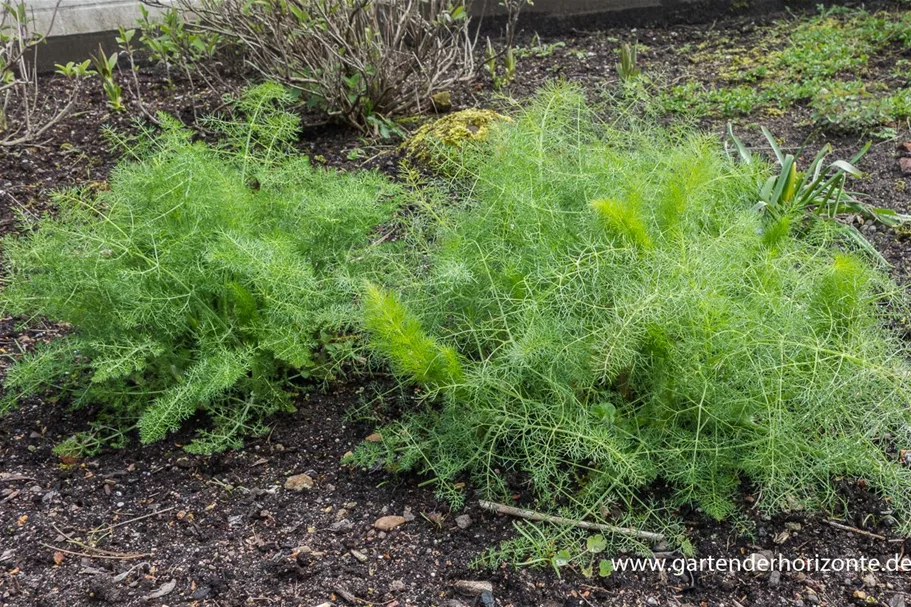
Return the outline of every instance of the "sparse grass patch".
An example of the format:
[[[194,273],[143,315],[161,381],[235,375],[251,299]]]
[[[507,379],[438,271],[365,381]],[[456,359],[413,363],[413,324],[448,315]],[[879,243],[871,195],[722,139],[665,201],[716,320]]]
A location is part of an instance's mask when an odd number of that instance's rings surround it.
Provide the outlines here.
[[[729,117],[749,114],[757,110],[783,111],[798,103],[807,103],[814,109],[813,121],[828,130],[863,133],[874,132],[885,124],[908,118],[907,98],[909,94],[906,81],[897,86],[878,84],[869,80],[869,68],[874,61],[884,61],[891,57],[897,62],[906,61],[898,57],[911,45],[911,11],[902,11],[870,13],[864,10],[831,7],[812,17],[785,21],[762,31],[762,36],[749,47],[738,46],[734,41],[723,41],[715,48],[697,46],[690,58],[697,67],[705,62],[717,65],[718,83],[710,85],[693,82],[670,87],[664,93],[663,104],[666,111],[704,116]]]

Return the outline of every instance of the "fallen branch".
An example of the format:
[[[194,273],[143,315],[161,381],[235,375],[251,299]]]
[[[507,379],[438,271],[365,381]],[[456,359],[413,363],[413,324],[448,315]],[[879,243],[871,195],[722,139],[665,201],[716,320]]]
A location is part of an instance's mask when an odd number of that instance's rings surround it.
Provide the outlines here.
[[[97,559],[126,560],[154,556],[150,553],[134,554],[93,554],[76,552],[64,549],[48,544],[41,542],[40,545],[61,553],[84,558]]]
[[[658,544],[666,539],[663,534],[635,529],[604,524],[571,519],[536,512],[487,501],[480,501],[479,504],[482,509],[529,520],[574,526],[579,528],[607,532],[651,541]]]
[[[106,530],[109,532],[116,528],[149,518],[174,510],[176,506],[165,508],[157,511],[140,516],[124,521],[109,525]]]
[[[376,604],[360,598],[349,591],[343,586],[340,585],[334,588],[334,592],[347,602],[351,604],[374,605]]]
[[[68,542],[86,550],[88,550],[102,555],[118,557],[122,556],[122,553],[102,549],[95,546],[81,541],[64,532],[52,522],[53,529]]]
[[[36,481],[36,478],[19,474],[11,473],[4,473],[0,473],[0,482],[23,481]]]
[[[850,532],[883,541],[885,541],[887,538],[881,535],[839,523],[831,520],[826,520],[827,524],[837,529]]]

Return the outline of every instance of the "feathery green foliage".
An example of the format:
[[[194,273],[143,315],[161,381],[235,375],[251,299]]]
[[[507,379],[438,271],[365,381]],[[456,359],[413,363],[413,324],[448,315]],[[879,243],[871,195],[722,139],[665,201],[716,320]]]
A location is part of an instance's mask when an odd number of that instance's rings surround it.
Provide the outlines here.
[[[482,494],[495,498],[510,495],[508,478],[523,482],[545,508],[597,520],[610,511],[632,518],[680,504],[694,504],[718,519],[730,515],[739,482],[753,482],[766,510],[823,505],[835,475],[859,475],[889,498],[908,521],[911,471],[899,465],[889,448],[911,446],[911,382],[904,344],[889,330],[886,308],[901,311],[903,303],[890,279],[851,249],[854,244],[826,222],[812,224],[798,236],[774,227],[755,207],[755,183],[769,174],[768,165],[736,163],[712,137],[664,129],[628,115],[601,122],[576,88],[561,86],[543,92],[518,119],[460,157],[469,180],[452,183],[461,195],[457,203],[440,201],[432,214],[418,213],[408,238],[384,257],[374,279],[387,290],[370,289],[364,311],[375,349],[405,381],[431,384],[427,399],[411,415],[383,429],[383,452],[374,445],[356,457],[384,457],[392,469],[415,469],[433,476],[445,497],[459,501],[458,481],[470,477]],[[643,497],[642,490],[658,480],[672,490],[665,505]],[[438,360],[458,357],[460,373],[426,372]]]
[[[397,188],[376,174],[347,175],[311,167],[306,158],[286,154],[297,134],[296,119],[282,109],[289,100],[281,90],[269,85],[250,91],[239,105],[239,114],[247,123],[230,125],[222,118],[217,125],[235,136],[218,150],[190,141],[191,134],[164,116],[165,131],[129,149],[135,160],[118,166],[106,191],[71,190],[57,194],[58,216],[42,218],[28,236],[4,240],[5,285],[0,296],[4,313],[41,316],[71,324],[72,332],[16,364],[7,376],[5,409],[22,396],[52,388],[71,392],[74,404],[103,404],[98,427],[138,428],[142,442],[158,441],[197,413],[206,413],[210,425],[188,448],[195,452],[208,452],[239,445],[242,435],[261,431],[268,415],[291,406],[282,381],[292,374],[332,375],[352,348],[353,286],[358,285],[348,260],[367,243],[375,226],[389,219],[398,201]],[[99,444],[90,440],[73,440],[67,444]]]
[[[283,110],[291,107],[298,98],[297,93],[274,82],[267,82],[247,90],[242,96],[231,103],[233,111],[230,117],[216,115],[203,118],[201,123],[219,136],[218,145],[229,157],[240,161],[240,166],[245,179],[253,171],[264,165],[271,167],[284,162],[294,153],[294,142],[297,137],[300,119],[296,114]]]
[[[401,373],[424,385],[434,386],[443,384],[451,385],[462,377],[461,367],[454,349],[450,347],[442,347],[424,333],[420,325],[397,300],[393,294],[382,291],[374,285],[368,284],[366,288],[364,308],[365,307],[366,328],[375,336],[374,347],[381,350],[398,366]]]

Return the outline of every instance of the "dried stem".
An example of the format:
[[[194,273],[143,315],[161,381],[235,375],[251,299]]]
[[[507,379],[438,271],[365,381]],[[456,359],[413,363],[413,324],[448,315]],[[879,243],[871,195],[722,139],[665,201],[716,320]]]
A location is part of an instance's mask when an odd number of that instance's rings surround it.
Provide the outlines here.
[[[662,542],[666,539],[663,534],[635,529],[585,521],[571,519],[546,514],[487,501],[480,501],[479,504],[482,509],[529,520],[545,522],[561,525],[568,525],[584,529],[607,532],[650,541],[654,543]]]
[[[432,95],[472,75],[474,71],[473,46],[465,0],[404,0],[393,2],[370,0],[291,0],[251,4],[242,0],[177,0],[173,5],[186,15],[197,17],[193,27],[239,43],[251,68],[267,78],[281,81],[304,92],[323,107],[328,114],[363,130],[367,128],[369,116],[385,117],[421,111],[430,106]],[[143,0],[148,4],[160,6],[159,0]]]
[[[79,78],[50,117],[39,114],[42,104],[48,100],[49,95],[42,95],[38,81],[37,50],[53,27],[61,1],[57,0],[47,31],[40,33],[33,30],[34,18],[30,16],[24,3],[0,3],[0,76],[6,72],[9,81],[0,87],[0,147],[11,147],[33,142],[73,111],[82,88]],[[10,125],[8,112],[16,107],[15,126]]]

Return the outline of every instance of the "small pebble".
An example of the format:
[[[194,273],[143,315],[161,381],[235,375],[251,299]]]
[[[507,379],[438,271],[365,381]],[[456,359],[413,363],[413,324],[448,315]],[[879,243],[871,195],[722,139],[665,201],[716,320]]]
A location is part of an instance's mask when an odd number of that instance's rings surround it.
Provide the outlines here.
[[[466,596],[474,597],[478,596],[484,592],[493,593],[493,587],[490,582],[469,580],[458,580],[453,583],[453,585],[457,591]]]
[[[289,476],[286,480],[284,485],[285,489],[292,491],[301,491],[304,489],[311,489],[314,485],[312,477],[305,473]]]
[[[401,516],[385,516],[376,520],[374,524],[375,528],[382,531],[389,531],[407,522],[406,518]]]
[[[362,562],[366,562],[368,560],[368,556],[361,552],[357,550],[350,550],[351,555],[355,557],[358,561]]]
[[[776,587],[780,585],[781,577],[781,572],[778,570],[773,570],[770,574],[769,579],[769,583],[771,587]]]
[[[334,523],[330,526],[330,530],[337,533],[343,533],[351,530],[355,527],[349,519],[345,518]]]

